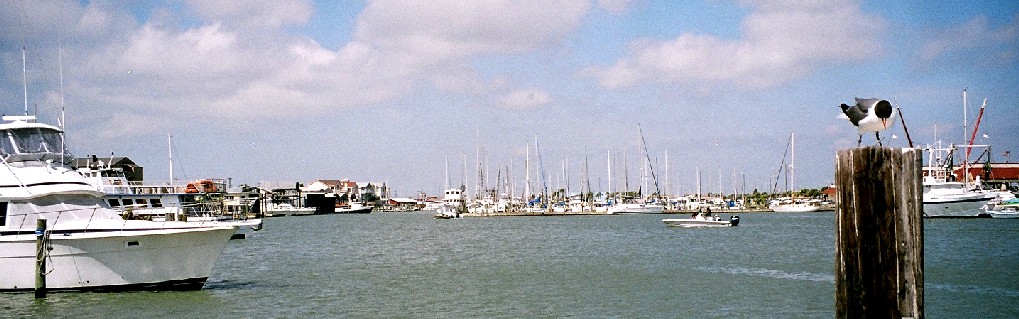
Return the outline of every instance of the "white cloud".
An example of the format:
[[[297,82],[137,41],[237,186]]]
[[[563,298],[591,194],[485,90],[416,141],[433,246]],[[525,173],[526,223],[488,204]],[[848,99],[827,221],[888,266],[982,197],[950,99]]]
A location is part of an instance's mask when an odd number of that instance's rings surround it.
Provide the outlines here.
[[[516,109],[533,109],[551,103],[552,99],[549,93],[540,89],[521,89],[507,94],[502,100],[502,105],[507,108]]]
[[[959,26],[953,26],[943,29],[930,30],[924,37],[927,41],[918,53],[921,62],[929,63],[950,57],[955,54],[964,52],[977,55],[979,60],[984,63],[993,65],[1014,63],[1019,57],[1019,53],[1015,51],[1019,44],[1019,15],[1016,15],[1009,23],[998,28],[991,27],[989,19],[985,16],[977,16]],[[974,59],[971,55],[969,59]]]
[[[228,26],[232,29],[256,29],[275,28],[290,25],[301,25],[307,23],[313,12],[313,7],[310,0],[260,1],[225,1],[203,0],[188,0],[187,3],[197,16],[212,21],[226,21]]]
[[[614,14],[622,14],[628,11],[630,3],[633,1],[631,0],[597,0],[597,5],[602,9]]]
[[[710,35],[684,33],[669,41],[640,40],[631,44],[631,54],[608,67],[588,69],[585,73],[595,75],[603,87],[614,88],[633,86],[643,82],[656,82],[698,86],[708,83],[731,85],[745,89],[758,89],[771,87],[805,76],[827,64],[863,61],[881,55],[883,51],[880,34],[885,24],[880,17],[861,12],[855,3],[812,1],[791,5],[766,2],[758,3],[746,1],[754,10],[742,23],[742,39],[730,40]]]
[[[509,53],[526,51],[556,43],[578,27],[590,4],[586,1],[563,1],[552,3],[544,1],[427,1],[372,1],[358,19],[357,38],[375,44],[384,50],[392,52],[403,52],[428,59],[441,60],[457,58],[482,53]]]
[[[440,1],[371,1],[359,15],[353,32],[353,38],[334,51],[303,35],[288,33],[287,27],[307,23],[314,11],[310,1],[274,2],[241,2],[187,1],[184,12],[168,5],[157,4],[149,9],[149,19],[139,24],[128,8],[97,2],[86,4],[68,1],[66,12],[58,6],[45,6],[29,16],[49,17],[60,11],[72,17],[36,21],[39,38],[54,38],[63,23],[71,26],[83,41],[65,55],[68,93],[76,97],[72,104],[89,106],[76,112],[97,127],[126,127],[109,121],[129,122],[134,133],[164,133],[173,126],[223,125],[253,125],[252,120],[285,117],[308,116],[395,100],[429,85],[446,91],[469,94],[489,94],[503,89],[512,74],[481,74],[471,63],[471,58],[483,54],[515,54],[555,46],[578,27],[590,7],[590,2],[577,0],[550,4],[544,1],[486,1],[474,2]],[[540,106],[551,100],[546,92],[534,90],[523,98],[507,99],[507,106],[522,108]],[[1,25],[17,27],[17,10],[0,13]],[[104,137],[125,133],[111,131]]]

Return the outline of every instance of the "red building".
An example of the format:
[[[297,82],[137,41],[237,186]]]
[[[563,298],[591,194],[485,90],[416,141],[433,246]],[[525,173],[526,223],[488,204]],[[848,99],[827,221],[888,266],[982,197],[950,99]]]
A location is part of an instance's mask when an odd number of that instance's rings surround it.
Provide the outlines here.
[[[979,176],[981,181],[993,184],[1010,183],[1019,183],[1019,163],[995,163],[985,164],[977,163],[968,167],[969,179],[972,180]],[[963,171],[963,167],[959,166],[952,172],[961,179]]]

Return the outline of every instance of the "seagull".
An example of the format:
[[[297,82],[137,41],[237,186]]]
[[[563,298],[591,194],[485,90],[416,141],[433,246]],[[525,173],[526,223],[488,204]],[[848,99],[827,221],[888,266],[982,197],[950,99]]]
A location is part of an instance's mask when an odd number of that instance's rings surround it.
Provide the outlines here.
[[[894,124],[894,115],[891,103],[886,100],[873,98],[869,99],[865,99],[855,98],[856,104],[851,106],[844,104],[840,104],[844,117],[857,126],[859,135],[858,144],[858,148],[862,141],[863,132],[874,132],[879,146],[881,146],[881,140],[878,132],[888,129]]]

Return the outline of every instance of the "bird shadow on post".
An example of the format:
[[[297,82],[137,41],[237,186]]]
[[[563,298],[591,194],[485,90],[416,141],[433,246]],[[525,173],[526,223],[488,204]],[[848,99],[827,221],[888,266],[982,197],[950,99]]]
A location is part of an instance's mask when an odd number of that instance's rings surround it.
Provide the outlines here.
[[[838,151],[836,158],[836,205],[835,254],[836,318],[923,318],[923,230],[922,207],[922,153],[915,149],[905,149],[866,147]]]

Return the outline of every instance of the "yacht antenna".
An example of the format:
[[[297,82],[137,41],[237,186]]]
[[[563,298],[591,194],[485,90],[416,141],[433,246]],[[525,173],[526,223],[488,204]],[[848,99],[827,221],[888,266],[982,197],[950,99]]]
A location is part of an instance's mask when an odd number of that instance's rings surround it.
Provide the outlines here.
[[[23,75],[24,109],[24,115],[28,116],[28,108],[27,85],[27,71],[26,48],[23,44],[22,52],[23,66]]]
[[[61,163],[65,162],[66,145],[65,140],[65,115],[64,92],[63,80],[62,63],[62,38],[58,46],[58,66],[59,70],[60,92],[60,100],[61,112],[59,122],[60,133],[61,143]]]

